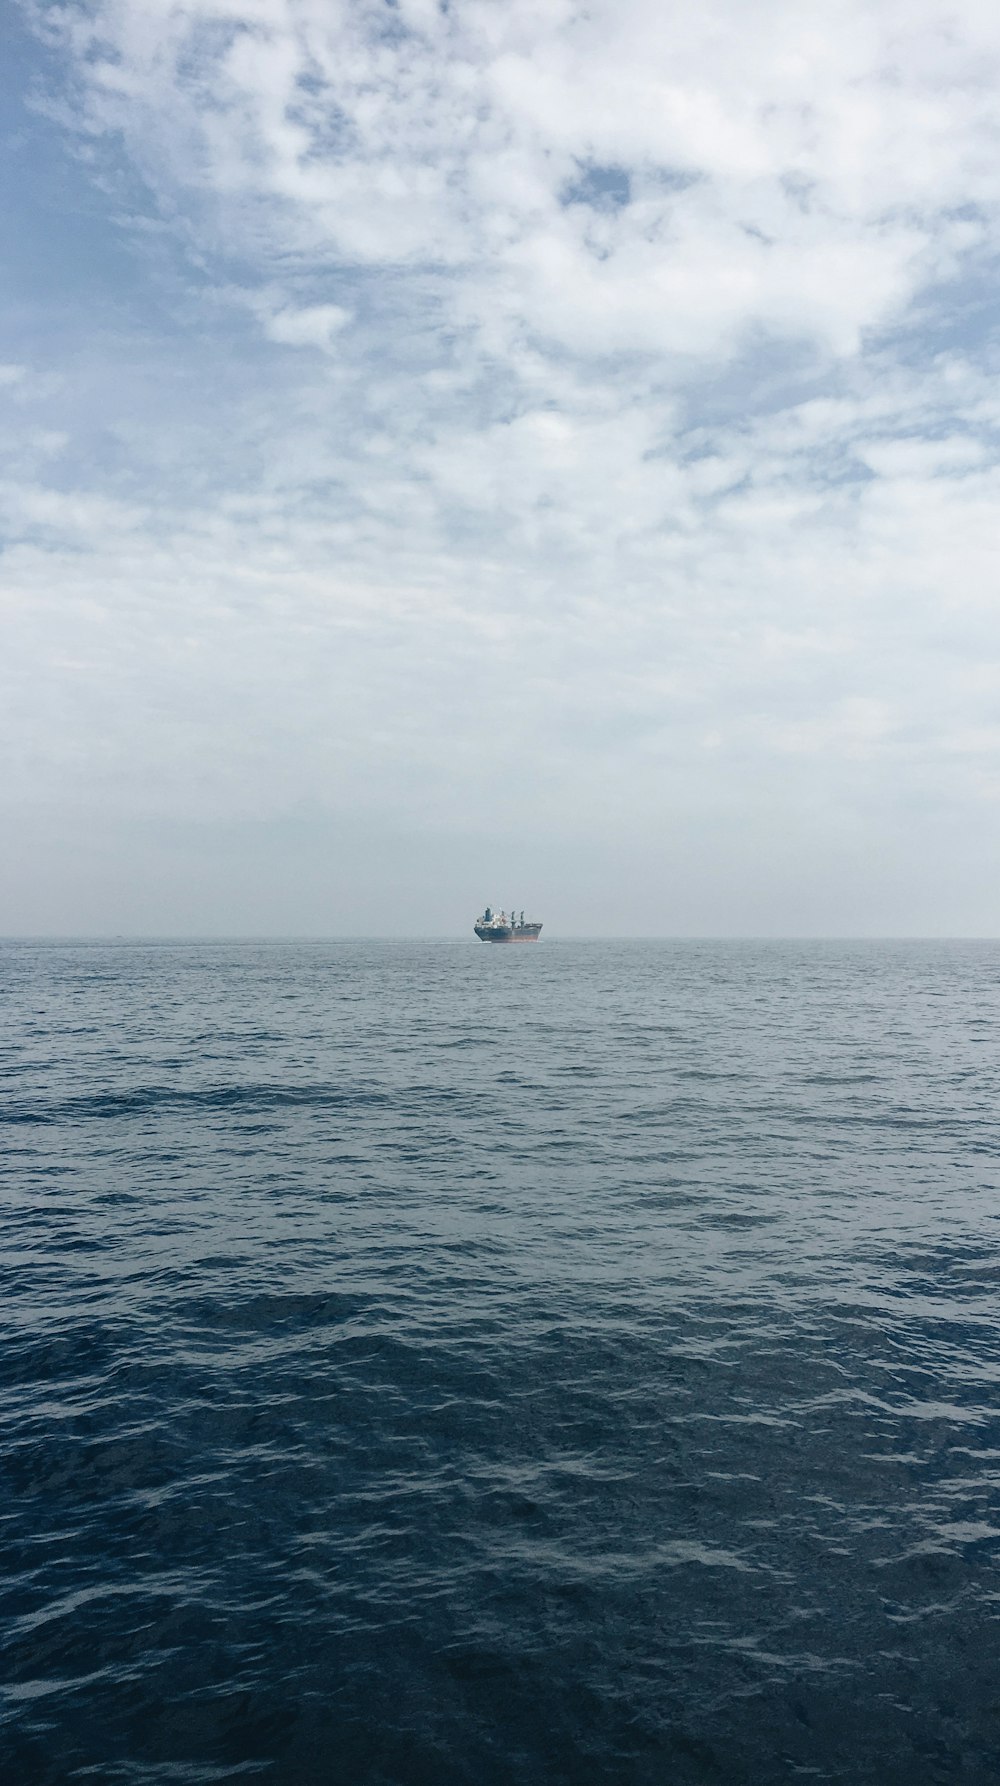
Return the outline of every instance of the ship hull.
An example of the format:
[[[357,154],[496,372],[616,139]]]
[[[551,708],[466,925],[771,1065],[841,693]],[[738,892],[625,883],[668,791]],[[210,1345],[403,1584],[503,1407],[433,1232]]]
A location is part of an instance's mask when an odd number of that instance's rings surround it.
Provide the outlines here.
[[[476,925],[475,934],[484,942],[509,944],[518,943],[537,942],[542,926],[526,926],[522,929],[495,928]]]

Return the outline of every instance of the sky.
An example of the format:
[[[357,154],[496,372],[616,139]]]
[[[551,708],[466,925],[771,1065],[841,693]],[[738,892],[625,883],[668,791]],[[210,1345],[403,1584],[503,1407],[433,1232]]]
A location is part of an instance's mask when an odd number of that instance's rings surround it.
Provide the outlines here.
[[[0,118],[4,163],[0,319],[0,933],[466,935],[485,903],[525,906],[550,935],[994,935],[1000,933],[1000,9],[976,0],[700,0],[698,7],[654,0],[131,0],[14,4],[4,12]]]

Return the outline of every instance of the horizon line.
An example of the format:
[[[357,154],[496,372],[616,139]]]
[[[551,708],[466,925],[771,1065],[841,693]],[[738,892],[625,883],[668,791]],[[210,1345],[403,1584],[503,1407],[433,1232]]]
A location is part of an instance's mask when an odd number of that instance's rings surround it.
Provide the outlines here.
[[[111,943],[353,943],[358,942],[405,943],[423,942],[472,944],[473,932],[419,932],[219,931],[54,931],[32,932],[0,932],[0,944]],[[538,940],[548,942],[674,942],[679,943],[722,942],[1000,942],[1000,932],[774,932],[558,932]]]

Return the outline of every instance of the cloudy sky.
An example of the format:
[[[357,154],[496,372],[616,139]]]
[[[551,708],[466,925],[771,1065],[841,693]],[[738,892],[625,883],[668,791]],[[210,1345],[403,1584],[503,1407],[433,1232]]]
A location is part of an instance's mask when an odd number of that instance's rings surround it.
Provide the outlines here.
[[[1000,10],[982,0],[699,0],[112,0],[46,5],[7,10],[0,121],[6,172],[0,306],[0,826],[0,932],[465,933],[485,900],[522,903],[562,934],[995,934],[1000,932],[1000,405],[997,302],[1000,202]]]

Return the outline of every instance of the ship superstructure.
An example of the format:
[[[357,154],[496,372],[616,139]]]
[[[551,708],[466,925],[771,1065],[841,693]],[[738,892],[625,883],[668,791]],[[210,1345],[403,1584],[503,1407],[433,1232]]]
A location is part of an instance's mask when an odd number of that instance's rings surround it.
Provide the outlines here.
[[[502,910],[496,911],[488,905],[484,913],[475,923],[474,932],[482,941],[508,943],[537,941],[542,928],[541,922],[526,921],[523,909],[518,915],[513,909],[508,913]]]

